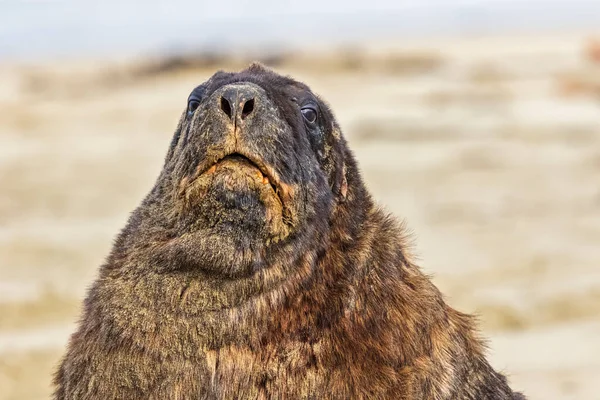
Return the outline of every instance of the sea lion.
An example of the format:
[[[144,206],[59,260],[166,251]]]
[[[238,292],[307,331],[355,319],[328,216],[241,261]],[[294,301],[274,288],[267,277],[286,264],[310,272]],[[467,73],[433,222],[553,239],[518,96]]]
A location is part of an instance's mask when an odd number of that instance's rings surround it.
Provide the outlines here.
[[[55,378],[55,399],[523,399],[509,388],[506,378],[492,369],[486,360],[471,317],[448,307],[439,291],[410,259],[403,229],[396,220],[377,207],[363,184],[356,162],[329,107],[305,85],[255,64],[238,73],[219,72],[192,91],[167,153],[163,169],[152,190],[132,214],[87,295],[79,327],[72,336]]]

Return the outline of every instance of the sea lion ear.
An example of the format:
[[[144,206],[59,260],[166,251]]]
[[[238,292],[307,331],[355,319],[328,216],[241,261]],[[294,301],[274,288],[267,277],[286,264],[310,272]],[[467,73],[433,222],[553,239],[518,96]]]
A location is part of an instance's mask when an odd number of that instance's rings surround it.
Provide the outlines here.
[[[347,170],[345,162],[345,143],[341,133],[341,129],[334,122],[332,131],[332,135],[334,139],[334,146],[333,144],[334,152],[334,174],[333,191],[339,202],[343,202],[346,200],[348,188],[347,177]]]
[[[346,167],[347,166],[343,165],[342,170],[342,180],[339,191],[339,200],[340,202],[344,202],[346,200],[348,187],[347,179],[346,174]]]

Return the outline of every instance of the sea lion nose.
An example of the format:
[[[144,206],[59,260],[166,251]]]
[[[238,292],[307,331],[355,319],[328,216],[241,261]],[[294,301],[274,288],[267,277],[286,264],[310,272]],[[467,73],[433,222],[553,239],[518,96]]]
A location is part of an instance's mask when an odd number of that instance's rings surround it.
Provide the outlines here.
[[[249,116],[254,111],[255,105],[255,91],[241,87],[232,87],[223,93],[220,99],[220,109],[234,122],[238,116],[243,120]]]

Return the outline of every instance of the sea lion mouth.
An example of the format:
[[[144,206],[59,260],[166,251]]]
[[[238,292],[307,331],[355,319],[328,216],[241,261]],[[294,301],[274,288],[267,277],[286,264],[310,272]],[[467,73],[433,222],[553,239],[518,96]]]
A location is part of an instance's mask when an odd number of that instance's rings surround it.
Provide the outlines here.
[[[187,178],[183,178],[180,184],[180,193],[182,193],[195,184],[200,179],[205,180],[214,176],[222,169],[227,169],[238,172],[244,171],[247,174],[253,175],[255,182],[266,186],[272,191],[282,207],[285,219],[289,220],[289,206],[293,196],[293,191],[290,185],[283,182],[276,171],[259,157],[249,153],[235,151],[235,152],[220,154],[215,154],[197,167],[193,175]]]
[[[271,188],[277,195],[279,191],[277,183],[278,182],[271,169],[267,168],[263,162],[259,160],[255,161],[246,156],[239,153],[232,153],[220,158],[205,171],[200,173],[200,175],[207,175],[214,174],[219,167],[225,164],[236,166],[240,168],[252,169],[255,173],[259,181],[264,185],[270,185]]]

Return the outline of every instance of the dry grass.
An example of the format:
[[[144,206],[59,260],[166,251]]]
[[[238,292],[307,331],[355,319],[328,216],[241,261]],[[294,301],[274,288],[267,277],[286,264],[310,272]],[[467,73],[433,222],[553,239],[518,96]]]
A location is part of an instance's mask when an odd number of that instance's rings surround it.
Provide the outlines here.
[[[532,300],[528,302],[522,307],[512,306],[502,302],[482,304],[477,304],[475,313],[481,316],[484,330],[488,332],[499,331],[517,331],[534,328],[547,327],[559,323],[575,323],[588,320],[600,320],[600,290],[593,288],[579,293],[570,293],[549,298]]]
[[[69,323],[74,322],[81,307],[81,298],[65,297],[59,294],[50,292],[44,292],[37,299],[29,301],[6,303],[2,304],[2,312],[0,315],[0,330],[13,330],[50,325]]]
[[[59,351],[55,350],[51,351],[46,351],[16,354],[4,355],[0,359],[0,377],[1,399],[12,400],[25,399],[30,400],[47,399],[49,398],[52,376],[61,355]]]

